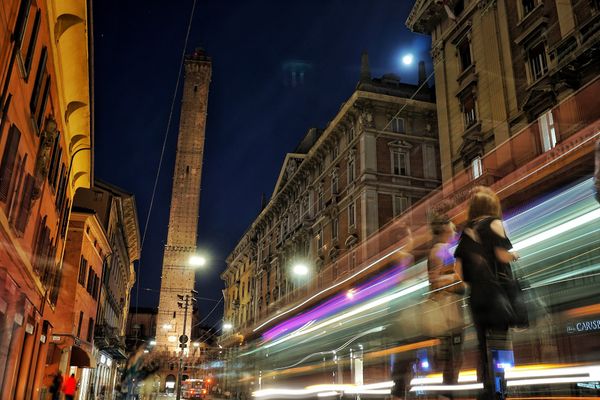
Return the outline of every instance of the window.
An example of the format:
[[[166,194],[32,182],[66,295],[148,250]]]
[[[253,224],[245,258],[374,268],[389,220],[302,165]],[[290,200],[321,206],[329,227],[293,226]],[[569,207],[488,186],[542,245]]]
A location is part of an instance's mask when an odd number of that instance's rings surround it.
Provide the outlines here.
[[[355,160],[352,158],[348,160],[348,164],[347,168],[348,170],[347,174],[348,178],[348,184],[354,182],[355,178]]]
[[[354,227],[356,223],[356,207],[354,202],[351,202],[348,207],[348,226],[350,227]]]
[[[462,109],[465,127],[465,129],[470,127],[476,123],[477,121],[476,103],[475,96],[471,91],[461,98],[461,103]]]
[[[94,320],[93,318],[89,318],[88,324],[87,339],[88,342],[92,342],[93,338],[94,326]]]
[[[336,239],[338,238],[339,226],[339,219],[336,217],[332,219],[331,227],[332,233],[332,239]]]
[[[23,181],[28,155],[26,154],[22,157],[18,156],[18,159],[15,170],[16,172],[16,182],[12,185],[13,189],[9,191],[9,196],[7,200],[8,211],[7,215],[10,223],[14,228],[15,224],[16,214],[18,213],[19,207],[19,200],[18,196],[21,192]]]
[[[400,196],[394,195],[393,198],[393,215],[394,217],[398,216],[402,214],[408,209],[409,203],[408,198],[404,196]]]
[[[31,34],[29,37],[29,41],[27,45],[27,50],[25,54],[25,58],[23,62],[23,66],[24,72],[26,77],[28,77],[31,67],[34,53],[35,49],[41,21],[41,11],[38,9],[36,12],[32,29]]]
[[[397,133],[405,132],[405,128],[404,119],[396,116],[392,118],[391,123],[391,130],[394,132],[399,132]]]
[[[354,125],[350,125],[346,132],[348,145],[350,145],[353,140],[354,140],[355,136],[355,130]]]
[[[405,176],[409,175],[409,167],[408,154],[405,150],[399,149],[393,149],[392,152],[392,174],[397,175]]]
[[[79,318],[78,326],[77,331],[77,337],[80,337],[82,325],[83,319],[84,314],[83,311],[80,311]]]
[[[21,134],[15,125],[12,125],[9,132],[2,159],[0,163],[0,200],[5,201],[7,200],[14,173],[15,163],[17,156],[18,148]]]
[[[331,180],[331,187],[332,195],[336,195],[338,193],[339,185],[339,179],[337,175],[338,174],[333,174]]]
[[[457,49],[460,63],[461,71],[465,71],[465,70],[472,65],[471,50],[470,40],[466,35],[457,45]]]
[[[538,120],[541,142],[543,153],[555,147],[557,142],[556,133],[555,127],[553,119],[552,111],[550,110],[539,117]]]
[[[29,17],[31,5],[31,0],[21,0],[18,13],[13,32],[13,39],[19,48],[23,41]]]
[[[322,228],[319,228],[319,229],[316,236],[317,248],[317,250],[320,250],[323,246],[324,245],[323,240],[323,232]]]
[[[41,92],[45,74],[45,68],[47,60],[47,47],[43,46],[39,59],[32,95],[30,102],[30,110],[34,115],[37,110],[39,101],[40,93]]]
[[[435,148],[431,145],[426,144],[422,146],[423,154],[423,162],[424,178],[429,179],[437,179],[437,168]]]
[[[339,154],[339,147],[337,142],[335,143],[334,143],[331,156],[332,157],[332,161],[333,163],[338,156]]]
[[[94,283],[94,273],[91,265],[89,265],[88,269],[88,273],[87,284],[86,289],[88,293],[92,294],[93,287]]]
[[[319,187],[318,194],[318,198],[317,211],[320,211],[324,209],[324,194],[322,189],[320,188]]]
[[[478,178],[483,174],[483,170],[482,161],[480,157],[478,157],[480,156],[476,157],[472,160],[471,165],[473,179],[477,179]]]
[[[534,0],[522,0],[521,5],[522,3],[523,12],[523,16],[525,16],[531,12],[532,12],[536,5],[536,1]]]
[[[31,174],[27,174],[24,182],[23,189],[21,197],[21,202],[15,223],[15,229],[18,234],[21,235],[25,232],[25,229],[29,220],[30,215],[31,211],[31,205],[33,198],[33,193],[35,178]]]
[[[532,81],[536,81],[544,75],[545,75],[548,70],[545,47],[544,43],[540,43],[533,47],[528,51],[529,59],[530,70]]]

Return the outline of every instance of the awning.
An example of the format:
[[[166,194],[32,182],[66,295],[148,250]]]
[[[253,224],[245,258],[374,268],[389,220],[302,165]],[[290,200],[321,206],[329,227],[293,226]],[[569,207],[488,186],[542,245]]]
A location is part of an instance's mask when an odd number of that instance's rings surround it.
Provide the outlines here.
[[[96,361],[93,355],[89,353],[77,345],[73,345],[71,349],[71,360],[70,365],[72,366],[84,368],[96,368]]]

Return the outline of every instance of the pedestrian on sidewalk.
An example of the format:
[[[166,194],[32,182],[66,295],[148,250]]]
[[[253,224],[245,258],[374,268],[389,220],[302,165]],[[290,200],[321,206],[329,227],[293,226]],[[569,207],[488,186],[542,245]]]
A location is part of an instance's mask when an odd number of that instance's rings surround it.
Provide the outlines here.
[[[73,400],[77,389],[77,382],[74,374],[71,374],[69,378],[67,378],[64,384],[62,389],[64,394],[65,394],[65,400]]]
[[[63,382],[62,372],[59,370],[54,376],[49,391],[51,394],[51,400],[59,400],[60,398],[60,393]]]

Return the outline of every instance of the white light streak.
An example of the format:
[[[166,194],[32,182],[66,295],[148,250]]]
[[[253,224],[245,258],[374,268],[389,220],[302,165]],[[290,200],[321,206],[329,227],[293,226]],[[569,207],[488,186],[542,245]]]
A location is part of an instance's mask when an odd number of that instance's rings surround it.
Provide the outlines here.
[[[338,396],[339,394],[339,392],[334,391],[330,391],[328,392],[321,392],[316,395],[319,397],[331,397]]]
[[[483,383],[475,383],[473,384],[469,384],[447,385],[427,385],[417,386],[411,387],[410,392],[420,391],[451,391],[470,390],[483,389]]]
[[[571,220],[555,227],[544,231],[538,234],[532,236],[517,243],[512,247],[515,252],[537,244],[571,230],[600,218],[600,208],[599,208]]]

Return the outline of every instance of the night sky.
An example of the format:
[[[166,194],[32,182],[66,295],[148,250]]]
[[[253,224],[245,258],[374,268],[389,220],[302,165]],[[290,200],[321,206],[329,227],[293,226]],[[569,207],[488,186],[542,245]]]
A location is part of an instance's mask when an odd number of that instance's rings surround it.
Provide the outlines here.
[[[199,224],[198,247],[210,255],[209,265],[197,273],[197,288],[205,298],[220,299],[223,286],[218,275],[225,269],[225,259],[260,210],[261,192],[270,197],[286,153],[292,151],[310,127],[324,127],[351,94],[358,81],[361,51],[368,50],[372,74],[376,76],[391,72],[398,74],[404,82],[416,83],[417,65],[405,66],[399,61],[406,52],[427,61],[428,74],[431,70],[428,37],[411,33],[404,24],[413,1],[367,0],[260,1],[198,0],[187,51],[202,46],[213,59],[213,75],[210,90]],[[161,1],[157,0],[103,0],[94,2],[95,84],[95,176],[135,193],[141,231],[145,224],[180,61],[192,0]],[[157,306],[163,248],[166,239],[181,90],[179,91],[156,196],[139,267],[139,306]],[[306,71],[304,81],[292,83],[287,67],[291,63],[303,63]],[[222,306],[207,320],[212,324],[222,317]],[[215,303],[206,301],[199,304],[204,316]],[[134,287],[132,306],[136,304],[136,291]]]

